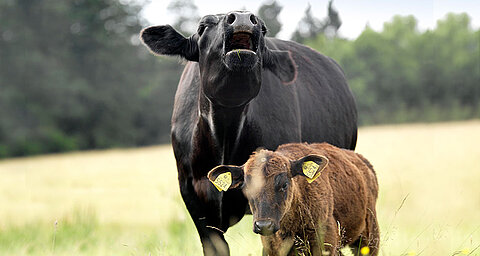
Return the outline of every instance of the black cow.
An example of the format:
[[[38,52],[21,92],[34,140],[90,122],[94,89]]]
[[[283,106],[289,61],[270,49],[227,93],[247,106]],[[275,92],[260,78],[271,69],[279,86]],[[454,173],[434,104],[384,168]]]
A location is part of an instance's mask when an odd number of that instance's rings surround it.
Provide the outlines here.
[[[248,209],[247,201],[241,190],[229,190],[221,193],[207,180],[207,174],[214,166],[225,164],[242,165],[252,152],[260,146],[274,151],[278,145],[290,142],[327,142],[342,148],[355,149],[357,133],[357,114],[354,99],[341,69],[333,60],[305,46],[293,42],[265,37],[267,30],[262,20],[247,11],[236,11],[226,14],[205,16],[200,21],[197,33],[186,39],[169,25],[149,27],[142,31],[141,38],[153,53],[179,56],[188,60],[178,86],[173,113],[171,134],[173,147],[177,163],[179,184],[183,199],[199,233],[205,255],[229,255],[229,249],[222,233],[240,220]]]

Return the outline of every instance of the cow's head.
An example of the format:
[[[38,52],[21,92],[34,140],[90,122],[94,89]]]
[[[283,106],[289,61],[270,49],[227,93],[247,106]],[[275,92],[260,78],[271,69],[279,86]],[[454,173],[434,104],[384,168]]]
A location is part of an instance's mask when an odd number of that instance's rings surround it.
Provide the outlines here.
[[[234,11],[226,14],[205,16],[201,19],[196,33],[187,38],[183,36],[170,26],[155,26],[144,29],[141,33],[141,38],[153,53],[165,55],[174,55],[199,63],[203,91],[208,98],[214,102],[226,106],[235,106],[246,104],[258,94],[260,88],[263,69],[269,69],[284,83],[289,83],[294,80],[296,71],[294,62],[288,51],[280,51],[267,48],[265,42],[265,34],[267,30],[263,21],[251,13],[244,11]]]
[[[302,189],[297,187],[299,183],[292,182],[292,179],[297,176],[302,176],[311,182],[318,177],[318,176],[328,163],[328,159],[323,156],[313,154],[305,156],[296,160],[290,160],[281,154],[265,150],[260,150],[253,154],[244,166],[221,165],[216,167],[209,172],[208,177],[213,183],[221,179],[232,181],[228,188],[224,186],[218,189],[232,189],[241,188],[248,200],[253,216],[253,232],[263,235],[271,235],[278,231],[282,220],[286,213],[290,211],[295,193],[301,193]],[[304,171],[307,167],[314,171],[309,173]],[[229,179],[224,179],[224,177],[229,177]]]

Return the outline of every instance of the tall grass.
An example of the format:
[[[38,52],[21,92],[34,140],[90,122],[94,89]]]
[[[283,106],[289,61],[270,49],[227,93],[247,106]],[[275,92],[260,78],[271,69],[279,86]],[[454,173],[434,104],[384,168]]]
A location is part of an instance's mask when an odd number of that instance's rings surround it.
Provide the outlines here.
[[[175,162],[169,145],[139,149],[95,151],[6,160],[0,161],[0,255],[201,255],[201,245],[193,224],[181,200],[178,189]],[[469,122],[370,127],[360,129],[357,150],[372,162],[377,172],[380,188],[377,212],[381,229],[381,255],[480,255],[480,187],[478,183],[480,179],[480,121]],[[252,232],[252,217],[248,216],[225,233],[233,255],[261,255],[261,245],[259,237]]]

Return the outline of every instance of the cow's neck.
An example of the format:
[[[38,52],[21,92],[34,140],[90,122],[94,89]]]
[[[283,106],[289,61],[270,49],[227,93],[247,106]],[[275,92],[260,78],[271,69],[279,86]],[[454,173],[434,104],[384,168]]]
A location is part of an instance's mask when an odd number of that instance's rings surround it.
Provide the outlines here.
[[[203,124],[207,124],[208,126],[206,130],[210,137],[213,139],[217,149],[217,153],[221,164],[231,164],[232,158],[240,139],[240,137],[245,121],[248,104],[243,106],[229,108],[212,104],[205,96],[201,101],[200,110],[201,117],[204,121]]]
[[[290,189],[293,196],[290,206],[283,217],[280,224],[282,232],[287,233],[304,233],[305,229],[309,229],[315,227],[315,221],[319,221],[312,219],[317,215],[312,215],[312,212],[310,210],[310,203],[308,200],[309,193],[308,192],[305,201],[303,197],[306,192],[300,188],[298,183],[292,182]],[[297,230],[293,230],[292,227],[300,228]]]

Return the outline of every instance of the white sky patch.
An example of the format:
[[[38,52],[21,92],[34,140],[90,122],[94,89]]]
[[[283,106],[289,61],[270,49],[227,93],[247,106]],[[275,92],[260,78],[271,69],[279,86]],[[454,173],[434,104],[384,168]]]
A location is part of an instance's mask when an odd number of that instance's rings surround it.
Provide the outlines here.
[[[401,1],[379,0],[334,0],[334,6],[338,11],[341,19],[343,23],[339,31],[340,35],[351,39],[356,38],[363,30],[367,23],[373,29],[377,31],[381,31],[385,22],[391,21],[394,15],[413,15],[418,21],[418,28],[422,31],[435,28],[438,19],[443,19],[447,13],[451,12],[458,13],[466,12],[472,20],[473,28],[478,29],[480,26],[480,1],[476,0],[405,0]],[[299,21],[303,16],[308,3],[310,2],[314,16],[320,19],[326,18],[327,13],[328,0],[318,0],[314,1],[300,0],[281,0],[277,1],[283,8],[280,14],[280,22],[283,24],[282,29],[277,36],[282,39],[289,39],[291,35],[296,28]],[[251,11],[255,13],[263,2],[270,2],[258,0],[228,1],[193,0],[198,9],[200,16],[210,14],[225,13],[233,10],[244,9]],[[146,6],[142,14],[152,25],[160,25],[172,23],[175,17],[167,11],[167,7],[170,2],[169,0],[163,0],[159,1],[153,1]]]

